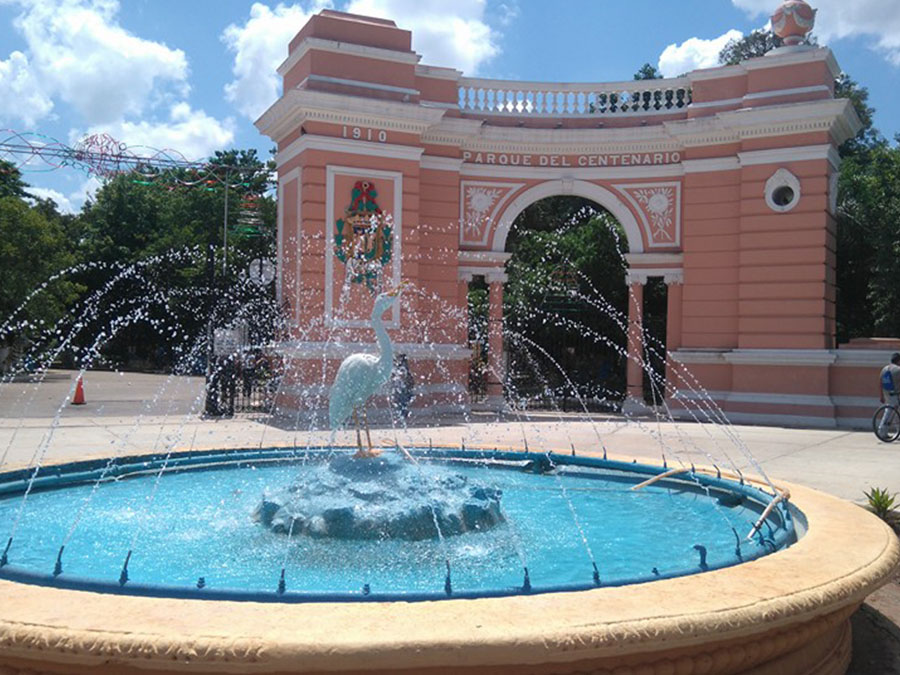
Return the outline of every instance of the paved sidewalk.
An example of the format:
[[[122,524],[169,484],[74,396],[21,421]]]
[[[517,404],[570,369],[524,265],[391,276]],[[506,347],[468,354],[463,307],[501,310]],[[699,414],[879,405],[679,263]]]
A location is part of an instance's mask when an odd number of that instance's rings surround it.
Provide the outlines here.
[[[883,444],[869,432],[741,426],[725,427],[682,422],[657,422],[649,419],[627,420],[620,416],[599,416],[588,420],[575,414],[522,414],[498,422],[496,416],[484,414],[436,427],[416,427],[405,430],[373,429],[373,441],[384,444],[417,444],[524,447],[526,441],[530,450],[558,450],[568,452],[573,445],[578,453],[602,454],[604,446],[611,455],[660,463],[664,454],[670,464],[719,465],[724,471],[733,466],[750,475],[757,474],[754,459],[772,479],[804,484],[852,501],[864,502],[864,491],[874,486],[900,492],[900,444]],[[73,406],[67,403],[75,383],[71,373],[55,372],[43,384],[13,383],[0,387],[0,459],[7,465],[22,465],[39,456],[53,463],[89,456],[184,449],[319,445],[329,442],[329,433],[285,429],[260,419],[239,416],[233,419],[201,419],[203,378],[144,374],[88,373],[85,378],[86,406]],[[348,445],[356,442],[352,433],[341,432],[336,441]]]

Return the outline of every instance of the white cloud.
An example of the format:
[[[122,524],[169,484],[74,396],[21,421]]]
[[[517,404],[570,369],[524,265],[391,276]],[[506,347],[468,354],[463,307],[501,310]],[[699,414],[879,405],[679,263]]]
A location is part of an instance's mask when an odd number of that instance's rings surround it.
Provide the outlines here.
[[[900,11],[897,0],[816,0],[810,3],[818,9],[814,31],[824,45],[835,39],[867,36],[873,39],[870,46],[882,53],[886,59],[895,65],[900,66]],[[746,11],[752,17],[763,16],[768,17],[778,5],[770,0],[731,0],[735,6]]]
[[[139,155],[147,154],[139,146],[146,146],[151,149],[175,149],[190,161],[205,159],[216,150],[226,148],[234,142],[235,122],[230,118],[221,122],[200,110],[192,110],[189,104],[182,102],[173,105],[170,109],[168,120],[161,122],[142,121],[134,122],[122,120],[110,124],[96,125],[87,130],[86,136],[105,133],[128,146],[131,151]]]
[[[739,39],[744,36],[739,30],[730,30],[724,34],[714,39],[691,38],[680,44],[670,44],[659,57],[658,68],[661,74],[666,77],[675,77],[696,69],[714,67],[718,65],[718,56],[722,49],[733,39]]]
[[[18,120],[31,127],[35,122],[46,117],[52,110],[53,104],[42,88],[32,72],[27,56],[19,51],[14,51],[6,61],[0,60],[0,122]]]
[[[129,145],[145,145],[157,148],[174,148],[190,159],[205,158],[212,152],[234,142],[234,123],[232,119],[218,120],[199,110],[193,110],[186,99],[190,91],[188,62],[184,52],[130,33],[118,23],[118,0],[0,0],[21,9],[13,23],[27,45],[25,52],[14,51],[6,61],[0,61],[0,121],[18,119],[30,126],[47,117],[57,103],[63,103],[81,114],[80,124],[89,134],[106,133]],[[70,131],[70,141],[77,141],[81,135]]]
[[[401,28],[411,30],[413,35],[413,49],[423,55],[423,61],[433,65],[455,67],[470,75],[475,74],[481,65],[499,52],[498,35],[486,22],[486,0],[457,0],[451,5],[445,0],[350,0],[345,9],[349,12],[395,20]],[[253,3],[248,20],[243,25],[230,24],[220,37],[234,56],[233,79],[225,88],[226,97],[246,117],[255,120],[277,99],[280,91],[280,78],[275,71],[287,56],[287,45],[310,17],[322,9],[331,6],[330,0],[318,0],[312,4],[278,4],[274,10],[260,3]],[[514,20],[519,8],[516,1],[500,5],[498,22],[502,25]]]
[[[485,21],[486,0],[454,0],[451,4],[444,0],[352,0],[347,8],[350,12],[395,20],[400,27],[412,31],[413,49],[423,55],[423,61],[431,65],[454,67],[469,75],[477,74],[479,67],[500,52],[498,42],[499,36]],[[506,6],[505,15],[511,21],[515,16],[516,4]]]
[[[77,211],[73,206],[69,198],[58,191],[50,188],[30,187],[26,189],[29,194],[39,199],[50,199],[55,202],[60,212],[65,213],[76,213]]]
[[[140,38],[123,29],[117,22],[118,3],[112,0],[18,0],[23,10],[13,23],[26,41],[30,75],[41,82],[44,98],[57,97],[75,108],[89,125],[117,120],[127,114],[141,114],[161,96],[187,96],[188,62],[183,52],[160,43]]]
[[[230,24],[220,38],[235,55],[232,71],[236,78],[225,86],[226,99],[233,103],[240,113],[253,120],[259,117],[278,97],[280,89],[280,78],[275,71],[287,56],[288,44],[309,18],[324,5],[320,4],[307,11],[298,5],[286,6],[280,3],[274,10],[260,3],[253,3],[250,12],[250,18],[241,26]]]
[[[102,182],[97,178],[92,176],[86,179],[73,191],[67,195],[55,189],[35,186],[30,186],[25,190],[32,196],[39,199],[50,199],[56,203],[58,210],[62,213],[77,214],[81,209],[83,204],[88,198],[92,198],[98,189],[102,186]]]
[[[518,4],[518,0],[512,0],[511,2],[505,3],[501,3],[498,8],[499,14],[499,22],[502,27],[507,27],[513,23],[520,15],[520,8]]]
[[[76,190],[67,196],[76,212],[80,210],[87,199],[93,199],[97,191],[101,188],[103,184],[101,180],[94,175],[85,179]]]

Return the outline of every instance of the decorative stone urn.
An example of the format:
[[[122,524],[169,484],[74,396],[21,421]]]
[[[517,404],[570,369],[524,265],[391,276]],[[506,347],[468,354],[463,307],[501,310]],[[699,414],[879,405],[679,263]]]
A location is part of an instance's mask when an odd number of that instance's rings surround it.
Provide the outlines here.
[[[777,9],[771,17],[773,33],[783,40],[785,46],[796,46],[802,44],[807,36],[813,29],[817,10],[812,8],[805,0],[787,0]]]

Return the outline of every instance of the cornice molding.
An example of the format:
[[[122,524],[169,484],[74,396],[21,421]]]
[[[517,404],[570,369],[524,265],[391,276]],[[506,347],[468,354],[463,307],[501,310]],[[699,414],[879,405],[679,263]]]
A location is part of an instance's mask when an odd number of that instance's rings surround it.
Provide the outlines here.
[[[421,139],[423,143],[442,145],[450,145],[458,147],[467,139],[476,136],[481,132],[483,121],[454,117],[443,117],[440,121],[423,133]]]
[[[848,99],[824,99],[812,102],[803,102],[719,112],[709,117],[664,123],[665,129],[685,147],[692,147],[733,143],[738,143],[743,139],[801,134],[819,131],[828,131],[837,145],[853,136],[861,126],[859,120]]]
[[[682,165],[685,174],[739,170],[741,167],[739,159],[734,155],[730,156],[691,160],[683,160]]]
[[[302,136],[276,155],[275,159],[277,168],[282,166],[307,150],[322,150],[341,153],[414,161],[418,162],[425,150],[418,146],[409,146],[381,143],[307,134]]]
[[[649,267],[662,268],[667,267],[672,269],[679,268],[683,265],[683,253],[628,253],[623,255],[630,267],[645,265]]]
[[[445,67],[441,67],[422,64],[417,64],[415,68],[415,74],[420,77],[424,77],[431,78],[458,81],[463,75],[462,71],[453,68]]]
[[[444,171],[455,172],[459,172],[462,167],[463,163],[462,159],[456,158],[427,155],[421,156],[421,168],[424,169]]]
[[[255,124],[259,131],[277,142],[307,121],[316,121],[328,123],[378,127],[390,131],[419,134],[438,123],[443,118],[445,110],[423,107],[416,104],[402,103],[301,89],[293,89],[287,92],[258,119]]]
[[[382,91],[391,93],[405,95],[404,101],[408,101],[411,96],[419,96],[420,92],[419,90],[406,87],[401,87],[374,82],[320,75],[312,73],[298,85],[298,89],[307,89],[307,82],[318,82],[328,84],[335,84],[341,86],[367,90]]]
[[[354,342],[339,342],[283,341],[274,346],[275,350],[281,354],[293,359],[311,358],[315,359],[328,358],[342,358],[354,353],[377,353],[378,349],[377,344]],[[392,345],[395,353],[404,353],[411,358],[426,360],[465,360],[471,357],[471,349],[462,345],[446,343],[437,343],[425,345],[418,343],[403,343],[397,342]]]
[[[746,75],[749,71],[794,65],[819,61],[825,62],[832,76],[836,78],[842,72],[830,48],[810,48],[808,49],[792,49],[788,51],[782,51],[774,50],[763,57],[752,58],[735,65],[696,70],[687,74],[686,78],[692,83],[702,81],[739,77]]]
[[[457,269],[457,278],[461,281],[470,281],[479,276],[483,276],[486,283],[490,284],[495,282],[504,283],[508,282],[508,276],[505,272],[502,266],[459,265]]]
[[[737,155],[741,166],[753,166],[767,164],[782,164],[790,162],[809,161],[827,159],[834,167],[839,167],[840,158],[837,150],[830,144],[823,145],[801,146],[741,152]]]
[[[763,57],[750,59],[743,62],[739,65],[748,71],[787,66],[822,61],[826,64],[832,77],[836,78],[840,75],[841,70],[831,49],[826,47],[819,48],[802,46],[792,48],[772,50]]]
[[[794,349],[736,349],[725,353],[723,357],[725,361],[734,365],[762,365],[785,366],[828,366],[835,362],[836,354],[834,350]]]
[[[313,37],[306,37],[277,69],[277,73],[283,77],[311,50],[315,50],[361,57],[371,59],[415,65],[419,63],[421,56],[414,52],[405,52]]]
[[[490,265],[503,265],[512,257],[512,253],[493,251],[478,251],[460,250],[458,254],[458,259],[460,263],[472,265],[477,265],[481,264]]]
[[[679,269],[657,268],[638,268],[626,270],[626,284],[631,285],[635,284],[646,285],[650,278],[662,278],[665,284],[670,285],[679,285],[683,284],[683,270]]]

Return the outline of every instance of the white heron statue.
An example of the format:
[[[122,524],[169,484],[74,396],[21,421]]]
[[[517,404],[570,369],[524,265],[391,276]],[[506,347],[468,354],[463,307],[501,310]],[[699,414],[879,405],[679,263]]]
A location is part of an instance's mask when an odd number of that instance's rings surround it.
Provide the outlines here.
[[[371,324],[376,336],[380,354],[357,353],[347,356],[341,363],[330,391],[329,404],[329,421],[331,430],[335,430],[343,426],[349,416],[353,415],[356,428],[358,450],[354,457],[367,458],[378,456],[381,451],[373,449],[367,421],[366,408],[367,401],[390,378],[393,366],[393,351],[389,336],[382,322],[382,315],[398,298],[405,284],[401,284],[391,290],[380,294],[375,298],[371,316]],[[359,419],[360,408],[362,410],[367,440],[368,450],[364,449],[362,444]]]

